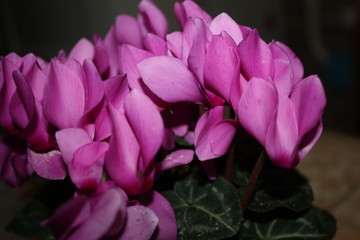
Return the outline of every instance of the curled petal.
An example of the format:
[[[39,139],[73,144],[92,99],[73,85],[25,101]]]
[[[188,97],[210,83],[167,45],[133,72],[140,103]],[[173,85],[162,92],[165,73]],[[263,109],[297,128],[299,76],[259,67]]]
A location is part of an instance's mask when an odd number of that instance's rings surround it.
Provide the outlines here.
[[[175,167],[187,164],[191,162],[193,160],[194,154],[193,150],[181,149],[171,153],[164,158],[163,161],[157,163],[156,166],[157,172],[165,171],[166,170]]]

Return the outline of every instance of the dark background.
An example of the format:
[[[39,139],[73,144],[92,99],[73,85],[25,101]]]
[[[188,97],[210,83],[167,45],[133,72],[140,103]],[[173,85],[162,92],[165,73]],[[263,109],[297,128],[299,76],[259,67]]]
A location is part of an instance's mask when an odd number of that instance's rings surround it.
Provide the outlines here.
[[[305,75],[318,74],[321,78],[326,89],[328,103],[324,117],[325,129],[331,129],[352,134],[360,135],[360,41],[360,1],[356,0],[246,0],[199,0],[198,3],[213,16],[225,11],[240,24],[259,29],[260,35],[267,41],[274,39],[281,41],[290,46],[299,56],[302,60],[305,68]],[[0,6],[0,55],[5,55],[12,51],[22,55],[31,52],[42,57],[47,60],[51,57],[56,55],[60,49],[69,51],[76,42],[82,37],[92,38],[92,33],[98,33],[103,37],[114,21],[116,15],[123,13],[136,15],[138,1],[134,0],[63,0],[59,1],[39,0],[2,0]],[[155,2],[165,13],[170,23],[170,31],[179,29],[173,11],[174,0],[159,0]]]

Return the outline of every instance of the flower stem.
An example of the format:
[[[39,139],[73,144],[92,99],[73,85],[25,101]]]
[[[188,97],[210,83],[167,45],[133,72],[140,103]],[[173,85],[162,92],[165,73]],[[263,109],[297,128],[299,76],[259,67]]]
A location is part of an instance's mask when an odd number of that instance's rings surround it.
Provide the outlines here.
[[[265,151],[262,151],[254,167],[250,177],[247,185],[246,186],[242,199],[241,204],[242,212],[245,213],[255,188],[258,178],[259,175],[262,169],[265,162],[266,156],[266,155]]]

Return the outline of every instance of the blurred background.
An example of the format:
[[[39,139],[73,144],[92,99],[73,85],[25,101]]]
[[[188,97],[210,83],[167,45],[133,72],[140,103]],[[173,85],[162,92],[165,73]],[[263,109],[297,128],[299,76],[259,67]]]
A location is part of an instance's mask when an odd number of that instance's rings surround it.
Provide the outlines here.
[[[240,24],[259,29],[260,34],[266,41],[277,40],[286,43],[298,54],[305,67],[306,75],[313,74],[319,74],[327,91],[328,102],[324,119],[325,127],[352,134],[360,135],[360,75],[359,71],[360,63],[360,19],[359,15],[360,3],[356,0],[299,0],[295,1],[283,0],[236,0],[200,0],[195,1],[213,16],[225,11]],[[124,13],[136,15],[138,1],[130,0],[79,0],[75,1],[69,0],[56,1],[38,0],[2,0],[0,11],[0,55],[5,55],[11,52],[16,52],[22,55],[31,52],[46,59],[56,55],[61,48],[68,52],[81,37],[92,39],[94,32],[104,36],[114,21],[116,15]],[[171,31],[178,29],[177,22],[173,13],[173,4],[176,0],[155,0],[156,4],[162,9],[168,18]]]
[[[359,172],[360,150],[360,1],[356,0],[250,0],[198,0],[197,3],[213,16],[225,11],[240,24],[259,29],[260,35],[268,42],[274,39],[283,42],[292,48],[302,61],[305,69],[305,75],[318,74],[322,80],[326,91],[328,102],[323,119],[325,128],[324,134],[306,160],[300,164],[300,170],[309,178],[315,193],[316,204],[332,212],[338,220],[339,231],[335,239],[359,239],[360,233],[360,176]],[[0,8],[0,56],[13,52],[23,55],[31,51],[47,60],[56,55],[61,48],[68,52],[81,37],[91,39],[94,32],[104,36],[114,22],[116,15],[125,13],[136,16],[138,0],[63,0],[59,1],[37,0],[2,0]],[[0,201],[3,206],[0,210],[0,226],[9,220],[5,220],[14,214],[7,210],[23,205],[24,200],[16,202],[16,195],[23,199],[27,199],[32,186],[19,189],[7,197],[1,193],[8,189],[1,182],[0,189]],[[179,29],[173,10],[174,0],[153,0],[169,19],[170,31]]]

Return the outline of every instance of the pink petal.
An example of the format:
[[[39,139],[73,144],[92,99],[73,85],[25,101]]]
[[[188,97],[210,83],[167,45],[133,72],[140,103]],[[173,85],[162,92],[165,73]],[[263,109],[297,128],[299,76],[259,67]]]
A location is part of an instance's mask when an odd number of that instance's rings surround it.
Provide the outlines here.
[[[254,29],[247,38],[242,41],[239,45],[239,53],[242,72],[247,79],[251,79],[253,77],[266,79],[272,78],[274,73],[273,58],[270,50],[268,46],[260,37],[257,30]]]
[[[220,35],[223,31],[230,35],[237,45],[243,40],[243,36],[239,26],[229,15],[225,13],[221,13],[213,19],[209,27],[211,31],[214,35]]]
[[[257,78],[252,78],[247,85],[247,87],[244,91],[239,102],[237,111],[239,119],[240,124],[253,136],[263,145],[265,145],[266,132],[270,123],[276,116],[276,112],[278,101],[278,99],[276,91],[271,83],[263,79]]]
[[[207,48],[206,49],[208,41],[210,41],[211,37],[211,33],[205,24],[201,19],[195,19],[194,24],[194,34],[192,46],[189,53],[188,60],[187,59],[189,69],[193,72],[202,84],[203,84],[204,80],[203,81],[205,55]]]
[[[28,148],[27,154],[29,163],[35,172],[40,176],[47,179],[54,180],[60,180],[65,179],[67,172],[65,165],[62,159],[61,154],[59,151],[55,150],[45,153],[37,153]]]
[[[186,65],[188,61],[188,57],[194,41],[194,38],[195,24],[193,19],[189,18],[185,24],[182,36],[183,37],[181,51],[181,59]]]
[[[166,18],[162,12],[156,7],[152,1],[144,0],[142,0],[138,6],[139,11],[144,21],[144,23],[146,27],[149,32],[157,35],[162,38],[165,38],[166,35],[168,30],[168,24]]]
[[[214,155],[221,156],[225,154],[231,144],[237,130],[239,126],[239,122],[235,120],[229,119],[220,122],[216,124],[213,128],[210,133],[210,146],[211,150]]]
[[[200,161],[211,159],[219,157],[213,153],[210,148],[211,134],[213,127],[223,119],[224,107],[222,106],[218,106],[204,113],[198,121],[195,127],[195,152]]]
[[[94,64],[91,60],[88,59],[84,61],[83,66],[84,71],[86,79],[86,87],[85,85],[86,93],[85,112],[92,110],[95,107],[99,104],[102,99],[104,95],[104,87],[103,82]]]
[[[106,155],[105,161],[107,172],[113,181],[129,194],[138,194],[143,188],[141,180],[138,176],[138,164],[140,152],[140,147],[134,134],[130,126],[123,113],[116,110],[113,106],[109,104],[109,111],[112,122],[112,134],[110,139],[110,143],[108,151]]]
[[[313,75],[306,78],[300,82],[295,86],[291,95],[291,99],[294,105],[296,113],[299,129],[299,136],[302,136],[312,129],[318,124],[321,119],[326,103],[326,98],[324,90],[320,79],[315,75]]]
[[[165,198],[159,193],[155,191],[151,191],[144,196],[147,203],[141,202],[155,213],[158,219],[158,223],[157,228],[153,236],[153,239],[160,240],[165,240],[176,239],[177,233],[177,226],[176,221],[175,214],[172,207],[166,198]]]
[[[158,36],[151,33],[148,33],[144,41],[144,45],[146,49],[152,53],[157,56],[163,56],[167,55],[167,45],[166,41]]]
[[[278,90],[289,96],[292,90],[294,82],[293,79],[293,74],[291,64],[288,60],[279,59],[275,59],[274,62],[275,69],[274,80],[275,85]]]
[[[150,209],[146,207],[139,205],[134,205],[136,206],[131,206],[127,208],[127,220],[125,224],[125,229],[124,229],[120,239],[149,240],[154,232],[158,224],[159,220],[155,213]]]
[[[183,149],[179,149],[181,150],[177,150],[171,153],[164,158],[163,161],[157,163],[156,166],[157,172],[165,171],[166,170],[175,167],[187,164],[191,162],[193,160],[194,154],[193,150]]]
[[[125,100],[124,106],[125,110],[125,114],[140,146],[141,151],[143,158],[143,160],[146,167],[153,159],[155,155],[159,149],[161,145],[163,137],[164,127],[163,122],[161,116],[153,102],[147,97],[136,89],[133,89],[130,93]]]
[[[303,78],[304,73],[304,69],[302,64],[300,60],[296,55],[289,47],[284,44],[280,42],[275,42],[275,44],[285,51],[289,58],[291,62],[294,74],[294,83],[296,83],[302,80]]]
[[[132,45],[139,48],[143,48],[143,38],[139,24],[136,18],[133,17],[128,15],[121,15],[116,18],[114,31],[116,38],[116,39],[119,43],[123,43],[127,44]]]
[[[30,85],[33,92],[34,96],[37,101],[42,101],[43,97],[43,93],[46,81],[47,76],[45,74],[44,70],[41,69],[39,65],[40,64],[34,64],[32,70],[31,68],[26,76],[25,75],[26,80],[29,84]]]
[[[165,101],[170,103],[181,102],[204,102],[205,100],[199,87],[198,82],[194,75],[190,72],[181,60],[175,58],[163,56],[157,56],[159,57],[154,57],[143,60],[138,66],[141,75],[146,85],[159,97]]]
[[[119,215],[124,219],[126,215],[126,209],[127,203],[121,196],[121,194],[114,189],[110,189],[110,190],[103,194],[94,208],[91,214],[87,220],[75,230],[75,232],[67,239],[72,240],[84,239],[91,240],[96,240],[106,235],[107,231],[109,230],[113,223]],[[120,228],[123,226],[117,226]]]
[[[180,3],[176,2],[174,6],[175,14],[179,21],[181,27],[184,27],[185,23],[186,22],[188,18],[192,18],[194,21],[197,17],[198,18],[202,19],[207,25],[208,26],[210,25],[212,18],[199,6],[194,2],[190,0],[185,0],[184,2]]]
[[[85,94],[83,85],[80,76],[76,75],[67,67],[56,60],[52,60],[50,68],[50,73],[47,85],[45,86],[43,104],[43,113],[45,118],[59,129],[73,127],[77,127],[82,116],[83,116],[85,104]]]
[[[280,91],[278,94],[278,99],[279,99],[276,117],[272,119],[270,124],[266,133],[265,148],[268,155],[271,160],[276,166],[281,167],[294,167],[294,161],[293,163],[294,153],[296,150],[298,139],[298,128],[295,110],[292,101],[288,98],[289,97]]]
[[[204,66],[204,70],[205,86],[209,89],[213,91],[221,96],[229,102],[230,91],[231,87],[233,81],[238,81],[240,69],[239,68],[240,63],[238,57],[235,43],[231,40],[230,42],[222,36],[214,36],[209,44],[208,49],[205,60]]]
[[[176,31],[171,33],[166,36],[167,47],[175,57],[181,59],[182,55],[183,36],[183,33],[181,32]]]
[[[72,58],[76,60],[82,64],[85,59],[93,59],[94,55],[94,47],[92,43],[87,39],[85,38],[81,38],[72,49],[69,54],[68,59],[70,59]]]
[[[305,157],[309,152],[315,144],[320,137],[323,129],[323,124],[321,120],[320,121],[312,130],[311,130],[306,134],[304,135],[299,144],[298,149],[298,153],[294,162],[296,164],[295,165]],[[297,159],[297,163],[296,161]]]
[[[86,196],[80,195],[66,202],[56,210],[55,214],[48,219],[42,222],[42,226],[49,225],[54,233],[57,239],[62,240],[68,239],[70,233],[77,227],[82,224],[87,220],[91,213],[91,203]]]
[[[64,161],[68,166],[72,161],[74,156],[75,151],[82,146],[91,142],[92,142],[92,140],[89,135],[85,130],[78,128],[67,128],[69,129],[64,129],[57,132],[56,132],[55,136],[60,150]]]
[[[100,183],[102,177],[103,171],[104,160],[105,154],[108,149],[108,143],[104,142],[93,142],[86,144],[79,148],[74,152],[74,156],[73,160],[69,166],[69,172],[71,179],[76,186],[80,189],[95,189]]]

